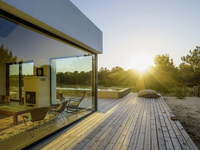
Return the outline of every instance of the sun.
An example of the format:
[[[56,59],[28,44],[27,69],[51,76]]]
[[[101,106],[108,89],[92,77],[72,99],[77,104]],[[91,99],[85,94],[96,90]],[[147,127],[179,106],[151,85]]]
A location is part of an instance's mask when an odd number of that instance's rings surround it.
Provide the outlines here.
[[[153,63],[153,58],[150,57],[150,56],[143,54],[140,54],[136,55],[133,57],[132,64],[133,69],[135,69],[139,71],[139,72],[143,72],[149,69],[149,67],[153,65],[154,61]]]

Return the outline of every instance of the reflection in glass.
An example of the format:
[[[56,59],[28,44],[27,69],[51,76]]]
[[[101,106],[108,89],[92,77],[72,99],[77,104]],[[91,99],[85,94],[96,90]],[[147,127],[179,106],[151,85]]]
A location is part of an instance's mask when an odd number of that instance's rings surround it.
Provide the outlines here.
[[[27,76],[34,75],[34,66],[33,62],[23,62],[22,65],[22,74],[23,76]]]
[[[54,67],[52,70],[52,80],[56,81],[52,86],[52,102],[53,104],[58,103],[61,98],[68,99],[75,97],[82,97],[85,91],[86,93],[84,98],[81,102],[79,106],[80,109],[91,110],[92,110],[92,81],[93,81],[92,76],[92,62],[93,56],[89,55],[85,55],[85,56],[72,57],[62,58],[52,59],[52,67]]]
[[[19,102],[19,87],[20,89],[19,84],[19,64],[11,64],[13,65],[9,65],[9,74],[10,72],[9,77],[9,91],[10,99],[13,100],[18,100]]]
[[[29,29],[21,25],[12,22],[4,18],[0,17],[0,93],[0,124],[3,124],[0,133],[0,147],[8,146],[12,149],[12,137],[23,147],[17,148],[20,149],[30,144],[36,140],[38,140],[90,113],[94,110],[94,55],[80,49],[54,39]],[[29,113],[31,109],[41,107],[55,108],[62,104],[63,101],[67,101],[73,98],[77,98],[82,97],[84,92],[86,92],[81,102],[78,106],[77,111],[69,112],[68,109],[68,105],[65,109],[65,113],[64,124],[58,121],[51,113],[45,117],[47,123],[50,131],[43,130],[43,127],[34,131],[36,136],[33,138],[28,136],[24,127],[22,118],[20,115]],[[17,138],[19,133],[21,138]],[[11,100],[6,101],[7,98]],[[62,115],[58,117],[61,119]]]
[[[11,100],[16,100],[23,104],[22,99],[24,97],[23,84],[23,78],[27,76],[33,76],[33,62],[21,62],[17,63],[9,63],[5,64],[9,67],[9,76],[8,80],[9,80],[8,84],[9,88],[6,90],[9,90],[9,95]]]

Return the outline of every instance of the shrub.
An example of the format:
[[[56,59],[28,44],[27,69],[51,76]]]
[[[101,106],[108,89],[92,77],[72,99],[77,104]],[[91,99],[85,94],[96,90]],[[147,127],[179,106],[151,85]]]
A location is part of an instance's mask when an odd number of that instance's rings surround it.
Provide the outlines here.
[[[186,90],[185,87],[175,87],[173,91],[175,97],[179,99],[181,99],[185,98],[186,94]]]

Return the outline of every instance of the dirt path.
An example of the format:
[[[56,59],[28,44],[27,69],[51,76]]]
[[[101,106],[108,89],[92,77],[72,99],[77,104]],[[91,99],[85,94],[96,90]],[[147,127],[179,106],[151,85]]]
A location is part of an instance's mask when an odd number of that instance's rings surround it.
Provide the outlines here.
[[[184,99],[177,99],[173,97],[166,97],[165,100],[180,122],[186,130],[197,146],[200,150],[200,98],[194,97],[187,97]]]

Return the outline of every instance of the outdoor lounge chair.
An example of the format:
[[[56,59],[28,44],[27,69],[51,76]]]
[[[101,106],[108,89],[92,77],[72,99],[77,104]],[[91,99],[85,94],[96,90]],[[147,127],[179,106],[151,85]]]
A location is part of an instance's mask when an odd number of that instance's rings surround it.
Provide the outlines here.
[[[68,102],[69,101],[65,101],[63,102],[56,108],[54,108],[50,109],[50,112],[57,118],[64,124],[65,123],[64,114],[62,114],[66,112],[64,111],[67,106]],[[63,121],[60,119],[59,119],[58,114],[61,114],[63,118],[64,121]]]
[[[35,108],[31,109],[29,114],[27,115],[22,115],[26,129],[26,132],[27,130],[32,138],[34,137],[34,129],[39,128],[40,126],[40,121],[44,121],[45,125],[46,125],[45,117],[49,109],[48,107],[43,107],[39,108]],[[28,127],[27,122],[30,121],[33,123],[33,128]],[[35,122],[39,122],[39,126],[35,126],[34,124]],[[31,130],[33,130],[32,134],[31,131]],[[48,128],[47,129],[48,131]]]
[[[80,98],[70,98],[69,101],[67,108],[67,112],[70,113],[77,112],[79,108],[80,103],[81,103],[85,96],[86,92],[87,91],[84,91],[82,97]]]

